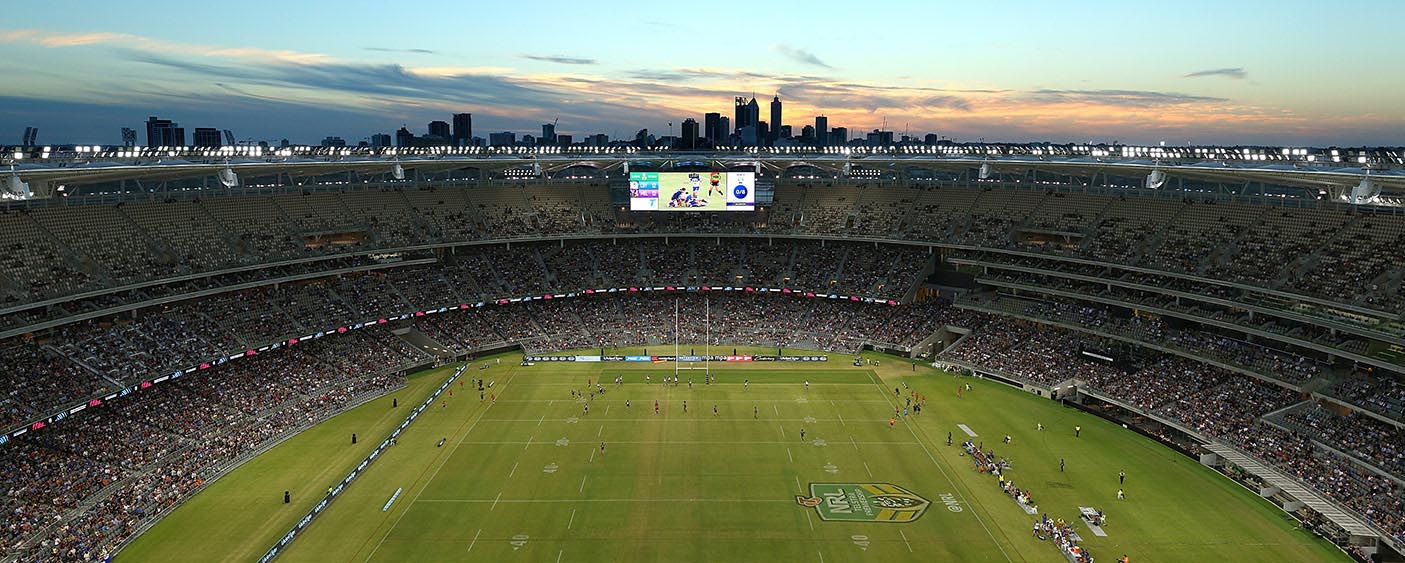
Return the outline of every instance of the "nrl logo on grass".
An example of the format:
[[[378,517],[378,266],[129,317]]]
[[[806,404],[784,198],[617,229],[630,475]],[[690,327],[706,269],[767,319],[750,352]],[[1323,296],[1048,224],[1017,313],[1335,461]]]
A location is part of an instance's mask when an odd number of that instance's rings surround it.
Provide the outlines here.
[[[932,503],[926,499],[912,492],[892,484],[882,483],[811,483],[809,487],[810,496],[796,496],[796,502],[803,507],[813,507],[823,521],[896,522],[901,523],[916,521]]]

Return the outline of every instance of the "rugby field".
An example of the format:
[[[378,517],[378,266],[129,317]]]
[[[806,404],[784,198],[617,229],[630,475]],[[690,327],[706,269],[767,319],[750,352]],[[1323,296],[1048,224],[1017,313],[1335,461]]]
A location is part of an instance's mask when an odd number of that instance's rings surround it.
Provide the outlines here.
[[[1053,545],[1030,537],[1033,518],[1000,491],[992,477],[975,472],[958,446],[968,428],[1014,466],[1007,476],[1032,491],[1042,513],[1074,520],[1079,506],[1096,506],[1108,513],[1107,537],[1096,537],[1078,523],[1085,544],[1101,562],[1129,554],[1133,561],[1347,561],[1333,546],[1310,536],[1265,501],[1175,452],[1109,422],[999,384],[954,376],[885,356],[865,355],[881,363],[854,367],[845,355],[823,363],[712,364],[718,383],[704,386],[701,371],[684,372],[680,386],[662,385],[671,364],[555,363],[519,367],[520,354],[475,361],[453,393],[433,406],[278,559],[284,562],[702,562],[804,562],[1063,561]],[[116,561],[253,561],[269,547],[450,372],[440,369],[412,378],[393,410],[386,396],[301,434],[215,483],[120,553]],[[889,423],[896,404],[915,392],[928,398],[926,411]],[[587,392],[602,378],[606,393],[584,401],[572,398],[571,390]],[[1127,472],[1127,501],[1115,501],[1118,470]],[[481,402],[470,377],[495,382]],[[968,381],[974,388],[958,399],[957,385]],[[295,503],[282,504],[283,490],[292,488]]]

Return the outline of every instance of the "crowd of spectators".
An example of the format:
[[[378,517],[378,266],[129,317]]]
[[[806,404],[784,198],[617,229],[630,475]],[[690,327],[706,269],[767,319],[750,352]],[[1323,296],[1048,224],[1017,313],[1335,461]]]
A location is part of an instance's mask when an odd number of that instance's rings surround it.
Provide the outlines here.
[[[1057,297],[1051,297],[1034,300],[996,295],[989,297],[976,296],[964,298],[963,302],[985,309],[1043,319],[1086,328],[1107,334],[1127,338],[1152,346],[1176,350],[1211,359],[1289,383],[1299,384],[1321,373],[1322,367],[1320,363],[1305,356],[1289,353],[1203,329],[1186,326],[1175,329],[1160,317],[1149,315],[1115,314],[1112,308],[1096,303],[1078,302]]]
[[[1306,408],[1284,413],[1283,423],[1300,433],[1336,449],[1353,455],[1400,478],[1405,479],[1405,430],[1367,415],[1353,411],[1338,415],[1317,402]]]
[[[1397,420],[1405,421],[1405,385],[1386,377],[1357,377],[1343,380],[1332,389],[1331,394],[1363,407]]]
[[[1231,443],[1263,460],[1362,515],[1388,534],[1397,542],[1405,542],[1405,490],[1395,481],[1372,472],[1357,465],[1347,458],[1319,448],[1304,435],[1285,431],[1260,422],[1252,430],[1235,436]]]
[[[6,520],[0,538],[0,557],[19,555],[26,561],[101,561],[141,527],[226,470],[235,461],[328,416],[364,397],[377,396],[404,383],[400,369],[429,359],[397,341],[388,331],[369,329],[303,343],[195,372],[115,400],[11,440],[0,460],[0,488]]]

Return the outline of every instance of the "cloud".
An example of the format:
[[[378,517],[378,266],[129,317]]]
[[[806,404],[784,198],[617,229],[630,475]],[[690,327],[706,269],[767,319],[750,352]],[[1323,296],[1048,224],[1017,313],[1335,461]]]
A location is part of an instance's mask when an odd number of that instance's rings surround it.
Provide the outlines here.
[[[786,44],[775,45],[775,49],[787,57],[797,62],[808,65],[821,67],[828,69],[834,68],[820,59],[815,55],[805,50],[792,47]]]
[[[600,63],[596,59],[572,57],[559,55],[544,55],[524,54],[519,56],[526,59],[559,64],[574,65],[596,65]]]
[[[224,47],[169,41],[122,33],[101,32],[67,33],[30,29],[0,30],[0,43],[15,43],[24,42],[51,48],[62,48],[109,44],[151,52],[177,52],[192,56],[202,56],[281,61],[292,63],[306,63],[330,61],[331,57],[321,54],[247,47]]]
[[[1183,78],[1217,77],[1224,77],[1237,80],[1242,80],[1247,78],[1247,71],[1240,67],[1234,67],[1232,68],[1224,68],[1198,71],[1189,73],[1183,76]]]
[[[1215,103],[1228,102],[1226,98],[1193,95],[1169,92],[1110,89],[1083,90],[1039,89],[1026,93],[1024,97],[1032,101],[1045,104],[1083,104],[1140,108],[1150,108],[1201,103]]]
[[[363,50],[378,52],[400,53],[419,54],[426,54],[437,55],[442,54],[438,51],[429,49],[415,48],[391,48],[367,46],[362,46]]]

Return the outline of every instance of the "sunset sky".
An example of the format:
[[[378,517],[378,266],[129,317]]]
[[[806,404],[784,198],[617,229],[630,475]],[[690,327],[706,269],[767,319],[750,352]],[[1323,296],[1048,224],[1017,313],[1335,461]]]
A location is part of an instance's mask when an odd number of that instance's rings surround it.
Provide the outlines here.
[[[330,134],[355,142],[406,125],[416,133],[453,112],[472,112],[476,137],[495,131],[539,132],[541,123],[560,119],[559,133],[629,136],[644,126],[657,135],[712,110],[730,115],[733,96],[757,94],[764,106],[777,93],[786,104],[785,122],[798,130],[820,112],[855,133],[882,126],[919,135],[932,132],[960,140],[1295,145],[1403,145],[1405,136],[1405,43],[1399,37],[1405,1],[951,2],[940,0],[905,2],[394,2],[246,1],[236,2],[28,2],[7,4],[0,32],[0,144],[17,144],[25,126],[40,127],[39,143],[119,143],[121,126],[139,129],[148,114],[173,119],[190,131],[201,125],[233,130],[239,139],[279,139],[311,144]]]

